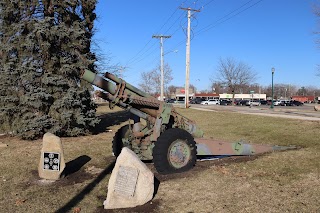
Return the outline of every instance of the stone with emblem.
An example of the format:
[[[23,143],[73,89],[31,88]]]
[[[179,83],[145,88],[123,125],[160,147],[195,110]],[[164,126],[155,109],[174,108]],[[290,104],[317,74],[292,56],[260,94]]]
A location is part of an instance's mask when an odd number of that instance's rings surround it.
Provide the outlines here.
[[[52,180],[57,180],[61,178],[61,175],[64,169],[65,169],[65,165],[63,149],[61,141],[61,139],[55,135],[51,133],[46,133],[43,137],[43,142],[41,152],[40,160],[38,168],[39,177],[43,179]]]
[[[125,147],[124,147],[121,152],[117,159],[116,163],[109,180],[107,198],[104,202],[104,208],[107,209],[128,208],[137,206],[142,205],[146,203],[152,199],[154,191],[154,175],[150,169],[143,163],[133,151]]]

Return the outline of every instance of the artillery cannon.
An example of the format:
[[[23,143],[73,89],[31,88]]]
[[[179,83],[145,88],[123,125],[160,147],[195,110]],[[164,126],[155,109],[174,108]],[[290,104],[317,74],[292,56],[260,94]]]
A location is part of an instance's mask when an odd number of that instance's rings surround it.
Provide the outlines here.
[[[115,156],[119,155],[123,147],[128,147],[138,155],[141,160],[152,160],[156,169],[160,173],[165,174],[183,172],[192,168],[196,164],[197,155],[250,155],[286,148],[277,146],[248,144],[241,142],[230,143],[226,142],[209,140],[203,138],[203,133],[195,122],[178,113],[172,105],[158,100],[121,79],[110,73],[105,73],[103,77],[88,70],[84,70],[81,78],[104,90],[96,92],[98,96],[108,101],[111,109],[115,106],[128,110],[131,114],[128,124],[120,128],[115,134],[112,144],[112,149]]]

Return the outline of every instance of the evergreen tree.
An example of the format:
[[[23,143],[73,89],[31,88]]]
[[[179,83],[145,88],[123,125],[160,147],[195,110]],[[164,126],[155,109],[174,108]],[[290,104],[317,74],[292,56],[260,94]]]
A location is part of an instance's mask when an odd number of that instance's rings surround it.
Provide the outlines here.
[[[90,90],[92,86],[78,80],[82,69],[89,69],[95,73],[95,65],[96,57],[90,50],[91,38],[93,34],[93,23],[96,17],[94,11],[97,0],[70,0],[66,1],[44,0],[28,0],[22,1],[0,0],[1,10],[1,43],[0,52],[3,56],[1,66],[1,78],[6,77],[8,81],[0,84],[1,112],[6,125],[2,125],[2,129],[11,130],[15,135],[19,135],[26,139],[34,139],[42,135],[46,132],[51,132],[58,135],[73,136],[84,134],[98,123],[95,113],[96,105],[90,100]],[[8,100],[7,103],[1,100]]]

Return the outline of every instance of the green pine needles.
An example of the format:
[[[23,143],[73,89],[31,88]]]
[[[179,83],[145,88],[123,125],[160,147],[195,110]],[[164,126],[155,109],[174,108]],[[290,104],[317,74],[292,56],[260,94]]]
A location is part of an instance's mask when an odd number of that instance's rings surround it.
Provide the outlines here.
[[[93,34],[93,24],[96,17],[94,11],[97,0],[70,0],[66,1],[44,0],[0,0],[0,123],[0,132],[10,132],[14,135],[20,136],[24,139],[36,139],[40,137],[47,131],[62,136],[74,136],[86,134],[100,121],[95,116],[96,106],[91,99],[92,86],[79,80],[80,70],[89,69],[95,73],[96,56],[91,51],[91,41]]]

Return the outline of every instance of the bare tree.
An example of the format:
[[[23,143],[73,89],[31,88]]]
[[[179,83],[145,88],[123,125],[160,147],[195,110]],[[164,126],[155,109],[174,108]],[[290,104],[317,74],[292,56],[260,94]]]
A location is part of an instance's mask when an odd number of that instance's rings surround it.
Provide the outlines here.
[[[166,92],[166,96],[169,97],[171,97],[173,93],[174,95],[176,91],[176,89],[179,87],[172,85],[171,85],[167,88]]]
[[[212,81],[211,84],[211,90],[210,92],[218,93],[216,94],[222,93],[224,92],[224,88],[221,82],[216,81]]]
[[[295,85],[289,84],[283,84],[279,83],[281,84],[274,84],[274,99],[289,99],[294,95],[297,93],[298,89],[299,88]],[[272,87],[270,84],[269,86],[263,87],[261,87],[261,92],[266,94],[268,98],[272,96]]]
[[[197,89],[195,85],[191,84],[189,84],[189,90],[190,88],[193,92],[194,93],[198,92],[197,91]]]
[[[220,82],[225,86],[229,88],[229,92],[233,93],[232,94],[232,100],[234,103],[234,96],[236,92],[240,92],[240,88],[244,86],[252,84],[254,80],[255,82],[256,77],[256,73],[253,72],[251,67],[245,63],[244,63],[240,61],[239,62],[232,58],[221,59],[220,57],[218,64],[217,71],[217,75],[216,79]]]
[[[141,82],[139,85],[139,86],[143,91],[148,93],[151,94],[158,94],[161,88],[161,82],[160,78],[161,76],[160,69],[160,65],[158,65],[158,67],[148,72],[145,72],[141,73]],[[172,74],[172,70],[168,64],[165,64],[164,67],[164,87],[165,92],[167,90],[167,86],[173,79]]]
[[[317,97],[317,95],[318,97],[320,93],[320,89],[314,86],[307,86],[306,88],[307,92],[308,90],[307,95],[311,96],[312,95]]]
[[[155,90],[155,84],[156,84],[153,80],[154,76],[154,72],[152,71],[148,71],[150,72],[142,72],[141,75],[142,83],[139,84],[139,87],[145,92],[151,94],[153,94]]]

